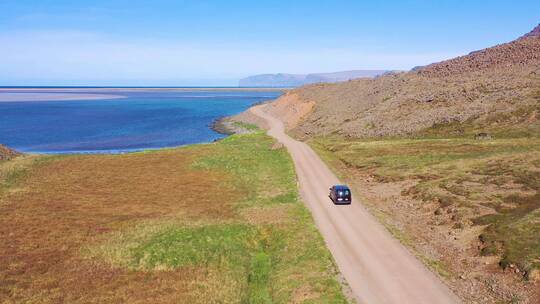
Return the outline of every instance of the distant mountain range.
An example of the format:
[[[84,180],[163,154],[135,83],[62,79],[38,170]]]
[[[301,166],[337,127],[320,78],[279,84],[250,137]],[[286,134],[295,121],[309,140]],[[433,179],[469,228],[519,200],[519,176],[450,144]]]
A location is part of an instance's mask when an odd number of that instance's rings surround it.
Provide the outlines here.
[[[250,76],[242,79],[238,82],[240,87],[296,87],[308,84],[317,83],[331,83],[345,81],[360,78],[372,78],[386,73],[391,71],[385,70],[353,70],[349,71],[345,71],[330,73],[297,74],[286,74],[282,73],[274,74],[265,74]]]

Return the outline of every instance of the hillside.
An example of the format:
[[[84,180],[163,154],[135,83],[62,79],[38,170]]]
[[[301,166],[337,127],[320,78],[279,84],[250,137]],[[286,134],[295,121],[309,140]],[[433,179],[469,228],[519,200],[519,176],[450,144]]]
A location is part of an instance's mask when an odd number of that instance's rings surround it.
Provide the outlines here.
[[[369,78],[379,76],[389,71],[382,70],[353,70],[351,71],[346,71],[330,73],[297,74],[286,74],[282,73],[274,74],[265,74],[250,76],[240,80],[238,85],[241,87],[296,87],[308,84],[319,83],[331,83],[352,80],[350,79],[365,78]]]
[[[371,79],[364,79],[332,84],[315,84],[289,91],[277,100],[264,106],[264,111],[283,121],[290,134],[307,142],[344,182],[351,186],[356,198],[405,245],[434,272],[466,303],[521,303],[537,304],[540,294],[540,166],[540,25],[532,31],[514,41],[471,53],[467,55],[422,67],[406,73],[395,73]],[[246,111],[235,119],[265,126]]]
[[[0,145],[0,161],[7,160],[9,160],[20,154],[20,153],[16,151],[6,147],[7,146]]]
[[[483,50],[473,52],[468,55],[429,65],[407,73],[395,73],[371,79],[361,79],[333,84],[315,84],[296,89],[283,96],[275,105],[285,111],[290,107],[298,107],[298,103],[314,103],[313,110],[298,124],[289,125],[291,132],[301,139],[324,134],[337,134],[349,137],[370,137],[416,135],[444,127],[453,128],[460,123],[462,127],[451,131],[458,135],[465,132],[487,131],[494,132],[524,132],[537,134],[539,129],[540,79],[540,39],[538,27],[530,33],[514,41]]]

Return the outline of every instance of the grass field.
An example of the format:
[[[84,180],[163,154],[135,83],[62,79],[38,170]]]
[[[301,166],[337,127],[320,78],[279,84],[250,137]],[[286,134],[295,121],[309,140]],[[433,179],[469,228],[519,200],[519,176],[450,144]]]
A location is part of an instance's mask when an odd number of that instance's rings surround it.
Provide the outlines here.
[[[537,275],[540,268],[540,188],[540,141],[539,137],[515,138],[500,138],[492,140],[478,140],[463,138],[400,139],[374,140],[351,140],[336,137],[315,139],[311,143],[327,161],[339,163],[350,169],[363,172],[381,183],[412,181],[412,185],[401,193],[426,202],[436,202],[440,208],[435,211],[434,218],[439,214],[447,214],[447,210],[458,210],[452,217],[454,230],[480,226],[485,227],[479,237],[483,243],[480,254],[499,256],[502,268],[514,264],[530,278]]]
[[[216,143],[147,152],[118,155],[42,156],[23,156],[0,164],[0,303],[9,303],[276,303],[346,303],[332,259],[309,214],[298,198],[294,169],[287,152],[282,149],[272,149],[273,140],[259,132],[233,136]]]

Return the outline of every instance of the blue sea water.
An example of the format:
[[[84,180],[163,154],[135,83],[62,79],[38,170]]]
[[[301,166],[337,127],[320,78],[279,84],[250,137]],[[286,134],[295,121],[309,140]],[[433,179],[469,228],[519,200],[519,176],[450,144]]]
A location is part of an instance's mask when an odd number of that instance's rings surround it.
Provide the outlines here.
[[[255,103],[278,97],[281,92],[257,91],[155,91],[101,92],[99,93],[121,95],[128,97],[121,99],[100,100],[0,102],[0,143],[23,152],[52,153],[112,153],[178,146],[197,143],[210,142],[225,136],[210,129],[210,125],[218,118],[239,113]]]

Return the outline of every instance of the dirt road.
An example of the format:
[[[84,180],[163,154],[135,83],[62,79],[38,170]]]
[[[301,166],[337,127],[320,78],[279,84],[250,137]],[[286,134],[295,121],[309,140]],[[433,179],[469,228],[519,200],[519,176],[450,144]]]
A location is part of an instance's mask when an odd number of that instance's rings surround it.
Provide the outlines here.
[[[295,140],[286,134],[282,122],[264,111],[264,105],[251,108],[251,112],[267,121],[269,127],[268,134],[284,144],[293,158],[299,181],[301,195],[311,211],[318,227],[324,238],[339,268],[359,303],[376,304],[382,303],[419,304],[460,303],[459,299],[432,273],[404,247],[388,233],[386,229],[374,219],[354,196],[352,206],[335,206],[328,197],[328,190],[331,185],[340,183],[337,178],[307,144]]]

